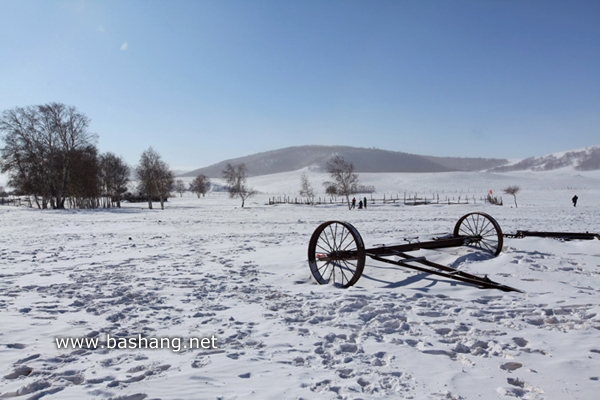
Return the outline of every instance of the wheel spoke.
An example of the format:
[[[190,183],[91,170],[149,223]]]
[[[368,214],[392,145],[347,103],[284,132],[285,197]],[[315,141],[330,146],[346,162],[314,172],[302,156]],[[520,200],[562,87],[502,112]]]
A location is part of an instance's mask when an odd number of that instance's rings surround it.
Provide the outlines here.
[[[492,236],[490,237],[496,236],[496,231],[494,227],[492,226],[491,228],[486,231],[481,233],[480,236],[485,237]]]
[[[318,247],[324,251],[325,253],[329,253],[331,250],[330,246],[329,248],[327,248],[323,247],[320,243],[317,243],[317,247]]]
[[[324,231],[322,237],[319,237],[319,239],[323,240],[327,245],[329,248],[329,249],[325,251],[330,252],[335,249],[334,248],[331,243],[328,236],[326,231]]]
[[[331,240],[333,244],[331,244],[331,247],[333,251],[337,250],[336,234],[333,230],[331,226],[329,226],[329,230],[331,234]],[[336,228],[337,230],[337,227]]]
[[[346,275],[343,268],[340,266],[339,270],[340,270],[342,277],[342,286],[344,283],[344,277],[346,281],[346,283],[350,281],[349,280]]]
[[[466,234],[466,236],[473,236],[475,232],[474,228],[472,224],[473,223],[474,225],[474,221],[472,221],[472,218],[467,218],[466,220],[465,218],[465,223],[462,229]]]
[[[324,282],[328,282],[331,277],[332,272],[334,267],[332,266],[330,262],[326,262],[323,266],[319,268],[319,273]],[[324,277],[328,274],[327,278]],[[320,271],[323,270],[323,272]],[[330,272],[329,273],[329,274],[326,273]]]
[[[481,241],[481,244],[487,248],[488,250],[492,252],[495,251],[495,247],[490,246],[486,241]]]
[[[356,243],[352,240],[350,240],[346,246],[342,248],[340,249],[344,251],[345,251],[351,246]],[[350,231],[346,231],[346,234],[342,240],[341,244],[342,242],[342,245],[351,234],[351,232]]]

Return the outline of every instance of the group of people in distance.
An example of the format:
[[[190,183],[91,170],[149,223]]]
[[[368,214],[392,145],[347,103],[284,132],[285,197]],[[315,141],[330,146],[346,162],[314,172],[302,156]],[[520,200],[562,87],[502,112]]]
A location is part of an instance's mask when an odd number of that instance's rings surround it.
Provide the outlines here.
[[[358,209],[368,208],[367,207],[367,199],[365,196],[362,201],[361,199],[359,202]],[[356,198],[353,198],[352,200],[350,209],[352,209],[356,208]]]
[[[359,202],[358,209],[363,209],[363,206],[366,210],[367,206],[367,199],[365,196],[362,201],[361,199]],[[351,202],[351,206],[350,209],[355,209],[356,207],[356,198],[353,198]],[[576,207],[578,199],[578,197],[576,194],[572,199],[573,206]]]

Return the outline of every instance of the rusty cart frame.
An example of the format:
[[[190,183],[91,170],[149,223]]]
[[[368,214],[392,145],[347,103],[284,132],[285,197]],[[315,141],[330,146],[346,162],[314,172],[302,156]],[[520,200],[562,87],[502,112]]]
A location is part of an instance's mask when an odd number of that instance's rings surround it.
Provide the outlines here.
[[[475,285],[481,288],[492,288],[504,291],[521,291],[517,289],[491,281],[487,276],[478,276],[427,260],[425,257],[413,257],[406,252],[424,249],[433,249],[466,246],[473,247],[496,256],[501,252],[503,243],[503,233],[497,221],[486,213],[472,212],[461,217],[456,224],[452,234],[429,241],[409,243],[390,246],[366,248],[361,236],[356,228],[348,222],[336,221],[327,221],[318,226],[311,236],[308,248],[308,258],[310,270],[317,283],[322,284],[332,283],[345,288],[352,286],[360,279],[364,269],[367,256],[374,260],[456,280]]]
[[[600,234],[585,232],[564,232],[542,231],[534,231],[518,230],[517,232],[508,234],[504,234],[504,237],[521,239],[527,237],[534,237],[551,238],[565,241],[574,240],[591,240],[596,239],[600,240]]]

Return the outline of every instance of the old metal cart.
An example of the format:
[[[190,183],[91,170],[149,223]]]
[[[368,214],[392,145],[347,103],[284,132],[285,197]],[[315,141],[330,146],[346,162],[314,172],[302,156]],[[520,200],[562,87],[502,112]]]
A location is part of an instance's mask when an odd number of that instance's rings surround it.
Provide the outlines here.
[[[318,284],[332,283],[345,288],[352,286],[360,279],[364,269],[367,256],[374,260],[395,265],[472,284],[482,288],[493,288],[505,291],[521,291],[492,281],[486,276],[478,276],[427,260],[425,257],[415,257],[405,253],[422,249],[433,249],[464,246],[470,246],[497,256],[502,250],[503,236],[500,226],[490,215],[479,212],[473,212],[460,217],[451,234],[428,241],[401,244],[397,245],[366,248],[361,236],[356,228],[348,222],[334,221],[327,221],[318,226],[311,236],[308,248],[308,259],[311,272]]]

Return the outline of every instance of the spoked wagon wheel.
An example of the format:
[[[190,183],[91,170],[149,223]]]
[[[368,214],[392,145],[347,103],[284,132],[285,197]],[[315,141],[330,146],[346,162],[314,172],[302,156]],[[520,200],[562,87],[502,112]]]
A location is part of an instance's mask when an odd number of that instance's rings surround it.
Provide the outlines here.
[[[308,254],[309,265],[313,276],[319,284],[333,283],[346,288],[355,284],[362,274],[365,263],[365,248],[361,237],[357,230],[349,223],[336,221],[329,221],[319,225],[312,235],[309,243]]]
[[[459,219],[455,226],[453,234],[455,237],[462,236],[469,236],[474,238],[466,243],[467,245],[477,247],[490,252],[496,256],[500,254],[503,244],[503,235],[500,227],[496,220],[486,213],[474,212],[465,215]]]

